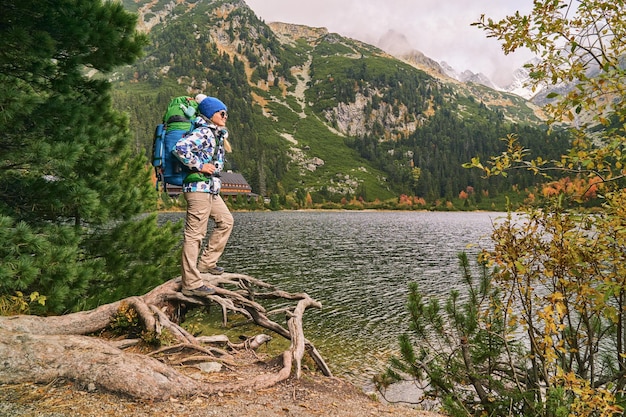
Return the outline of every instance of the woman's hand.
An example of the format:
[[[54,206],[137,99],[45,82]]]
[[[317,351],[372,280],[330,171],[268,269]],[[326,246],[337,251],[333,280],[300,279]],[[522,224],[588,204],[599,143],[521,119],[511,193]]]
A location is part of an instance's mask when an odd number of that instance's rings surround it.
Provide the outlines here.
[[[204,163],[200,171],[202,173],[206,174],[211,175],[215,172],[216,168],[213,164],[209,163]]]

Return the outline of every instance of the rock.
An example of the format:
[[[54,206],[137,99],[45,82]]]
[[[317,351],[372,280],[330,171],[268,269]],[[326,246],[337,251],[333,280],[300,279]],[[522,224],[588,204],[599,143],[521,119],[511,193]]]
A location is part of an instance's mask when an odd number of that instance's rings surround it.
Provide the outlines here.
[[[222,364],[215,362],[204,362],[197,365],[197,366],[202,372],[211,373],[220,372],[222,368]]]

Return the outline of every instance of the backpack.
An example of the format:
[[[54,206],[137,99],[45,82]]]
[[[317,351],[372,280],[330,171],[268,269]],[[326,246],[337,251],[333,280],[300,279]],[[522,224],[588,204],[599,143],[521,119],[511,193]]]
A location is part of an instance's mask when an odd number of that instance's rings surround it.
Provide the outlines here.
[[[163,117],[163,123],[156,126],[153,140],[152,163],[155,169],[157,181],[156,188],[159,189],[159,183],[161,183],[164,191],[167,191],[167,185],[182,186],[184,179],[191,171],[171,153],[177,141],[194,129],[194,125],[192,121],[195,115],[198,105],[194,98],[186,96],[181,96],[171,100]]]

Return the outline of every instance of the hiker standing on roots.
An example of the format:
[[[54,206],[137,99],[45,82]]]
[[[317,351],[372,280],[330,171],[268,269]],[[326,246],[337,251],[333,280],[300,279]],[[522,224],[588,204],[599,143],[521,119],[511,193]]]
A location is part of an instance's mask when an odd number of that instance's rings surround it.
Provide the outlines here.
[[[182,293],[189,296],[204,296],[214,294],[215,290],[205,285],[200,273],[222,274],[224,269],[216,265],[223,252],[233,228],[234,219],[220,195],[221,182],[219,176],[223,168],[225,151],[231,149],[227,141],[228,133],[225,127],[228,115],[226,105],[215,97],[206,97],[199,104],[198,108],[200,115],[194,121],[195,127],[192,131],[177,142],[173,152],[180,161],[193,171],[184,179],[183,192],[187,204],[182,257]],[[214,221],[215,225],[204,250],[200,254],[202,242],[206,235],[209,217]]]

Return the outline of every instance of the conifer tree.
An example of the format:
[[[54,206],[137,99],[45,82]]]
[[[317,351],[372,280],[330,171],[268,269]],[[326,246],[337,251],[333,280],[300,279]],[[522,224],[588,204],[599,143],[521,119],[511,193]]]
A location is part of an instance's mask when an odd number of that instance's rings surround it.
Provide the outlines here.
[[[141,53],[148,39],[135,31],[136,16],[125,11],[121,3],[98,0],[58,0],[54,2],[25,0],[18,2],[3,2],[0,18],[0,108],[0,238],[0,295],[37,292],[48,297],[44,310],[61,312],[94,305],[141,292],[177,273],[176,245],[181,236],[176,231],[179,225],[156,226],[156,215],[139,216],[152,210],[156,200],[145,155],[133,155],[126,116],[112,110],[109,84],[106,77],[115,67],[132,63]]]

